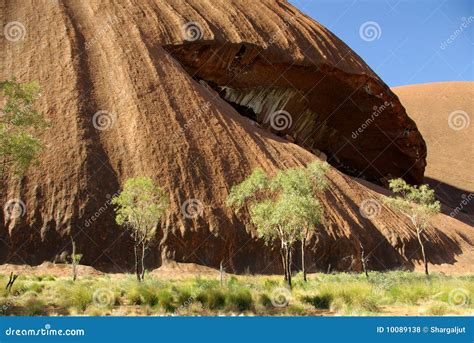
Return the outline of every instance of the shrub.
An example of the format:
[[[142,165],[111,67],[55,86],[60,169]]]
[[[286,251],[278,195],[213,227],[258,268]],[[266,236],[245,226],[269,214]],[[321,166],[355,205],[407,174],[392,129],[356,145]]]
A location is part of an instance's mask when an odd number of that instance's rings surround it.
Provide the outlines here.
[[[331,301],[333,300],[333,296],[330,294],[320,294],[322,295],[307,296],[303,296],[301,300],[306,303],[310,304],[316,308],[317,309],[329,309],[330,307]]]
[[[147,285],[141,285],[139,288],[139,293],[140,291],[141,299],[144,301],[141,303],[149,305],[151,307],[153,307],[157,305],[159,301],[159,297],[158,295],[153,288]]]
[[[273,305],[271,299],[267,294],[263,293],[261,295],[260,293],[258,300],[258,304],[259,304],[265,308],[265,309],[269,309],[273,308]]]
[[[231,293],[227,295],[227,299],[228,309],[232,311],[244,312],[245,311],[251,310],[253,304],[253,300],[251,294],[248,290],[244,289],[242,289],[235,292]]]
[[[75,307],[79,310],[84,311],[88,305],[92,303],[92,299],[93,295],[92,293],[92,289],[81,284],[76,284],[64,289],[59,295],[64,294],[64,305],[68,307]]]
[[[10,294],[16,297],[19,296],[20,296],[25,293],[28,289],[26,285],[25,281],[16,281],[13,285]],[[16,280],[20,280],[21,276]]]
[[[228,281],[227,284],[229,288],[230,288],[234,287],[238,285],[238,280],[235,276],[231,276]]]
[[[306,313],[306,311],[304,307],[305,306],[299,305],[293,304],[295,305],[291,305],[288,307],[288,311],[291,315],[300,316],[305,315]]]
[[[54,281],[57,279],[53,276],[49,275],[45,276],[42,278],[42,281]]]
[[[46,314],[46,306],[44,302],[33,295],[33,296],[28,297],[24,304],[24,309],[25,315],[30,316],[40,316]]]
[[[212,288],[204,290],[197,296],[197,300],[203,304],[203,306],[208,308],[212,310],[216,310],[224,308],[226,303],[226,299],[225,295],[222,291]]]
[[[330,306],[330,310],[337,313],[343,313],[347,312],[347,305],[344,300],[345,299],[339,298],[335,298],[337,299],[332,300]]]
[[[402,303],[415,305],[419,303],[420,300],[428,299],[430,296],[429,286],[428,288],[425,283],[421,282],[411,282],[405,283],[405,282],[392,287],[391,287],[389,291],[391,297],[398,302]]]
[[[130,287],[127,291],[126,289],[125,295],[128,300],[130,304],[135,305],[140,305],[144,302],[140,293],[139,287]]]
[[[187,306],[192,302],[194,298],[189,290],[185,289],[179,289],[175,291],[177,295],[176,297],[177,301],[177,306]]]
[[[176,308],[175,303],[174,305],[174,300],[173,296],[171,292],[167,290],[161,290],[160,292],[159,290],[157,297],[160,307],[161,307],[167,312],[174,312]]]
[[[278,281],[269,279],[266,279],[264,282],[264,288],[268,290],[271,290],[277,287],[278,287],[279,283]]]
[[[206,289],[218,287],[220,283],[216,280],[212,280],[202,279],[199,277],[194,280],[196,288],[201,289]]]
[[[44,285],[37,282],[33,282],[31,283],[25,283],[25,289],[30,292],[39,293],[43,290],[44,286]]]

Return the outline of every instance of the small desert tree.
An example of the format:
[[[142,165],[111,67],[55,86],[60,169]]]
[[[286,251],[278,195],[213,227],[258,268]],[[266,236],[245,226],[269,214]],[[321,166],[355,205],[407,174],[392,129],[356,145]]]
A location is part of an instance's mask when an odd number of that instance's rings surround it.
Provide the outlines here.
[[[35,134],[37,130],[47,127],[47,123],[41,114],[33,108],[35,100],[37,99],[39,92],[39,86],[35,82],[21,84],[14,81],[1,81],[0,86],[0,174],[1,176],[7,168],[11,168],[12,172],[16,174],[21,175],[27,170],[31,162],[35,161],[39,152],[42,148],[42,144],[39,138]]]
[[[156,232],[156,227],[163,216],[169,204],[169,200],[163,189],[156,185],[151,178],[144,177],[128,179],[125,183],[123,191],[117,196],[112,199],[112,203],[116,206],[116,220],[119,225],[124,225],[130,230],[134,245],[135,271],[138,281],[142,281],[144,278],[145,268],[144,264],[145,252]]]
[[[247,179],[232,188],[226,203],[238,212],[243,208],[247,208],[251,222],[256,228],[259,236],[268,244],[273,244],[279,240],[283,267],[285,275],[285,279],[291,288],[292,248],[298,240],[305,241],[308,229],[313,228],[322,220],[322,208],[319,202],[315,197],[316,186],[314,180],[319,176],[324,176],[326,165],[318,166],[319,162],[315,162],[304,168],[294,168],[279,172],[271,179],[260,169],[255,169]],[[304,244],[301,249],[304,250]]]
[[[422,237],[423,233],[430,224],[430,218],[434,215],[440,212],[440,203],[435,198],[434,190],[430,189],[428,185],[414,186],[408,184],[401,178],[391,180],[389,184],[390,189],[395,193],[393,196],[386,198],[386,203],[394,209],[399,211],[409,218],[415,229],[418,242],[419,242],[425,269],[425,274],[429,276],[428,268],[428,264]]]
[[[306,239],[308,236],[310,229],[314,229],[314,226],[320,223],[323,223],[323,219],[324,219],[322,207],[318,204],[317,209],[319,209],[312,214],[313,218],[311,219],[306,217],[305,215],[301,215],[300,220],[300,225],[304,226],[301,231],[301,235],[300,239],[301,243],[301,259],[303,278],[306,283],[307,277],[305,257],[305,253]],[[323,193],[328,186],[328,179],[325,177],[329,169],[329,165],[326,163],[321,163],[313,162],[307,166],[307,174],[311,181],[311,185],[314,193]],[[307,225],[307,223],[311,223],[316,224],[313,226]]]
[[[77,268],[83,256],[82,254],[78,254],[76,251],[76,244],[72,236],[70,237],[71,241],[72,251],[70,257],[71,262],[72,266],[72,277],[73,281],[76,281],[77,277]]]

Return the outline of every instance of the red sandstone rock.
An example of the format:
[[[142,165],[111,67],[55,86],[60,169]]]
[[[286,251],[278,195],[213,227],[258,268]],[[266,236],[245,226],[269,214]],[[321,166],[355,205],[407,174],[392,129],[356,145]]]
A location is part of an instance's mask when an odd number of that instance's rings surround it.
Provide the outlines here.
[[[223,204],[231,186],[241,181],[258,165],[273,174],[277,169],[306,164],[316,157],[309,151],[321,152],[341,169],[374,180],[390,175],[404,175],[410,182],[422,181],[426,151],[425,144],[415,125],[391,91],[356,54],[330,32],[284,1],[218,1],[202,0],[180,1],[63,1],[21,2],[3,0],[0,4],[0,22],[21,21],[26,31],[24,39],[14,42],[0,39],[1,60],[0,79],[38,80],[44,90],[37,106],[53,124],[44,137],[47,147],[36,166],[20,181],[10,178],[0,203],[19,198],[26,204],[26,214],[11,221],[0,215],[0,262],[36,264],[58,258],[69,246],[69,233],[75,237],[78,251],[84,255],[82,262],[99,268],[123,271],[132,263],[129,237],[115,223],[109,198],[119,190],[125,179],[140,175],[152,177],[170,193],[170,210],[147,257],[149,267],[158,266],[165,259],[217,267],[223,259],[227,271],[239,272],[248,269],[262,273],[280,271],[279,255],[256,238],[254,230],[237,219]],[[407,220],[380,204],[375,206],[378,215],[367,219],[360,215],[359,205],[365,200],[379,198],[380,189],[331,169],[329,176],[332,185],[321,200],[325,208],[326,226],[308,240],[308,263],[310,270],[331,268],[343,270],[359,270],[359,239],[372,254],[368,266],[379,269],[413,265],[418,258],[418,244]],[[473,233],[471,227],[440,214],[434,221],[435,228],[428,231],[427,253],[432,263],[452,263],[472,251]],[[270,117],[274,110],[290,113],[293,125],[280,131],[271,126]],[[386,102],[390,104],[378,118],[377,125],[370,125],[356,140],[350,136]],[[186,36],[183,30],[190,21],[199,28],[195,36]],[[197,205],[197,211],[183,215],[182,204]],[[297,144],[291,144],[276,134],[295,136]],[[240,114],[251,116],[253,112],[258,125],[254,125]]]

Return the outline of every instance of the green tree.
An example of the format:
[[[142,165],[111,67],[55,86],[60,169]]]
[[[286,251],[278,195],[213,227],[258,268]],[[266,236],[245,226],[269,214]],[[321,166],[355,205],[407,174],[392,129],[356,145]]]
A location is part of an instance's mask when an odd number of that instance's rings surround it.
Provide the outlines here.
[[[322,220],[323,211],[319,202],[315,197],[315,192],[323,190],[327,184],[325,177],[328,166],[319,162],[313,162],[305,168],[293,168],[278,172],[273,178],[269,178],[262,169],[258,168],[253,171],[251,175],[240,184],[233,186],[227,199],[227,205],[235,209],[238,214],[241,209],[246,208],[249,214],[251,223],[256,227],[258,235],[268,244],[280,243],[280,252],[286,281],[291,288],[292,251],[294,244],[298,241],[302,241],[302,261],[304,270],[304,246],[306,238],[310,229],[314,229]]]
[[[72,266],[72,277],[73,281],[76,281],[77,279],[77,268],[83,256],[82,254],[77,254],[76,251],[76,245],[74,240],[71,235],[70,240],[71,238],[72,251],[70,257],[71,262]]]
[[[414,186],[407,184],[403,179],[399,178],[390,181],[389,185],[390,189],[394,192],[393,196],[385,198],[385,203],[395,210],[399,211],[409,218],[415,229],[418,242],[419,242],[425,269],[425,275],[429,275],[427,260],[422,236],[424,232],[430,225],[430,218],[440,212],[440,203],[436,200],[434,191],[428,185]]]
[[[40,129],[45,129],[48,125],[42,114],[34,109],[34,103],[39,94],[39,87],[36,82],[24,83],[18,83],[14,81],[2,81],[0,84],[0,90],[2,97],[0,115],[0,175],[3,175],[7,168],[11,168],[12,172],[18,175],[23,175],[33,161],[35,161],[43,146],[40,140],[35,134]]]
[[[144,264],[145,252],[156,233],[156,227],[164,215],[169,205],[169,200],[163,189],[156,185],[151,178],[143,177],[138,177],[126,180],[123,191],[117,196],[112,199],[112,203],[116,206],[116,221],[119,225],[123,225],[130,230],[134,245],[135,271],[138,282],[144,279],[145,268]]]

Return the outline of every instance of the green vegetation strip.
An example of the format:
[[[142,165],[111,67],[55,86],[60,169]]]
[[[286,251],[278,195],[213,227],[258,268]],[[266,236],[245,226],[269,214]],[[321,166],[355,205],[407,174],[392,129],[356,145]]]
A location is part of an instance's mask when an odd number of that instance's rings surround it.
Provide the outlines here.
[[[413,315],[465,315],[473,312],[472,294],[474,290],[474,276],[449,276],[434,274],[428,278],[418,273],[398,271],[385,273],[371,272],[368,279],[362,274],[311,274],[305,283],[301,275],[295,276],[293,290],[288,290],[278,276],[229,276],[222,286],[218,280],[195,278],[179,280],[158,280],[149,275],[144,282],[137,282],[133,275],[116,276],[80,277],[75,283],[69,278],[57,278],[50,276],[20,276],[9,293],[4,289],[9,279],[6,275],[0,276],[0,315],[221,315],[329,315],[333,314],[352,315],[371,315],[396,314],[401,310]]]

